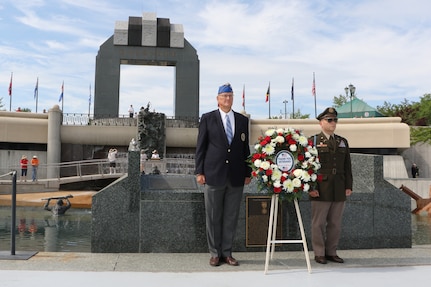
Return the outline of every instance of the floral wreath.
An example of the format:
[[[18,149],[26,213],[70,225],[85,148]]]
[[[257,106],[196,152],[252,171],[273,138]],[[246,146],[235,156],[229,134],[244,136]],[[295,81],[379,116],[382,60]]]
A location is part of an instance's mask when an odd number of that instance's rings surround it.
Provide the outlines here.
[[[318,155],[318,152],[312,141],[305,137],[301,131],[296,129],[290,128],[285,129],[281,128],[271,128],[266,131],[263,136],[259,137],[258,142],[254,147],[255,151],[249,158],[249,162],[252,169],[252,176],[257,178],[259,189],[271,195],[278,194],[281,201],[285,199],[289,201],[296,199],[300,199],[304,193],[315,189],[318,181],[321,181],[322,177],[318,172],[321,166]]]

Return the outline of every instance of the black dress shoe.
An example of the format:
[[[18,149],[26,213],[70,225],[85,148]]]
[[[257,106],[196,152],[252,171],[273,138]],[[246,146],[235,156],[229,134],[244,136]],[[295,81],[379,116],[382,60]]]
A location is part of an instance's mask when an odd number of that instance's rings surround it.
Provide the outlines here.
[[[223,261],[229,265],[233,266],[237,266],[239,265],[238,261],[234,258],[230,256],[223,258]]]
[[[338,263],[344,263],[344,260],[338,256],[337,255],[333,256],[325,255],[327,256],[325,256],[327,260]]]
[[[318,263],[323,264],[327,264],[327,260],[326,260],[325,256],[315,256],[315,261]]]
[[[220,262],[219,257],[211,257],[209,263],[211,266],[215,267],[220,265]]]

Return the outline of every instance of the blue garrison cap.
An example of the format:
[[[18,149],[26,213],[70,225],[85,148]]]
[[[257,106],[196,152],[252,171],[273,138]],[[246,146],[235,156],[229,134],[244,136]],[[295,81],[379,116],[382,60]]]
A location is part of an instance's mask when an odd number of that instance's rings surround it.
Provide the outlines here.
[[[219,87],[218,94],[225,93],[233,93],[233,91],[231,85],[228,83],[225,84]]]

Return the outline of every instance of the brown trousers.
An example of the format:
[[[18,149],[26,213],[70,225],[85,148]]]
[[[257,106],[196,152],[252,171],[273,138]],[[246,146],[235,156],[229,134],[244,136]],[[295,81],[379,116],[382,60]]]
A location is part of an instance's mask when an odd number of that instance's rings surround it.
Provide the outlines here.
[[[311,201],[312,217],[312,226],[311,230],[312,236],[312,245],[315,256],[324,256],[326,255],[333,256],[338,254],[336,252],[341,232],[342,217],[345,205],[345,201],[337,202],[319,201],[313,200]]]

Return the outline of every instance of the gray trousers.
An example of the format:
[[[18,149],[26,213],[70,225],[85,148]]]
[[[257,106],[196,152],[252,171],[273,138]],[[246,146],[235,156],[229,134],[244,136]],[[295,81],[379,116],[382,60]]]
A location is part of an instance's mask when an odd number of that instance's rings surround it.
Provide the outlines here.
[[[229,182],[226,186],[206,186],[204,190],[204,195],[206,215],[206,229],[209,252],[212,257],[227,257],[232,255],[232,247],[236,231],[239,213],[243,192],[243,186],[237,187],[232,187]]]
[[[345,205],[345,202],[330,202],[311,200],[312,218],[312,225],[311,229],[312,237],[312,243],[313,251],[315,256],[323,256],[327,255],[331,256],[335,256],[341,232],[342,217]]]

